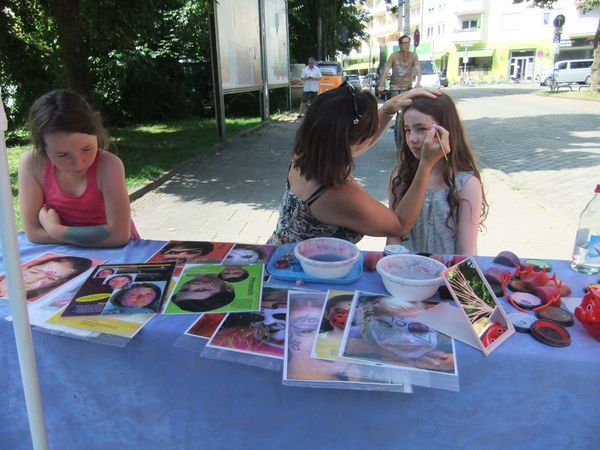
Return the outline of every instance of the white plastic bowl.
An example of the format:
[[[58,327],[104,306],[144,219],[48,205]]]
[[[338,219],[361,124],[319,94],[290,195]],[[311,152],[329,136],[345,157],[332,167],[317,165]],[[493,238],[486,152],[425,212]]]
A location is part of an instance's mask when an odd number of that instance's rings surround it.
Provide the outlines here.
[[[382,279],[384,286],[391,295],[402,301],[418,302],[432,297],[443,282],[442,272],[446,270],[446,266],[438,261],[428,257],[411,254],[396,254],[383,257],[377,262],[376,269]]]
[[[359,259],[360,251],[353,243],[341,239],[325,237],[318,237],[299,242],[294,248],[294,254],[300,263],[305,273],[318,278],[329,279],[336,279],[343,278],[350,273],[354,264]]]

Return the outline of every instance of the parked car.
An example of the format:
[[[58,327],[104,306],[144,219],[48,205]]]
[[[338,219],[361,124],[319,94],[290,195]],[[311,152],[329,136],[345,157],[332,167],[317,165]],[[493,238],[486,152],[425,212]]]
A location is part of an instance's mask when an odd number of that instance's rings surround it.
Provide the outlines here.
[[[363,89],[367,89],[374,88],[376,87],[379,79],[379,75],[375,73],[368,73],[362,80],[361,84]]]
[[[420,83],[422,87],[426,87],[439,88],[441,84],[439,76],[437,70],[435,62],[432,57],[428,56],[420,56],[419,58],[421,67],[422,75]]]
[[[346,80],[348,84],[352,85],[355,89],[360,90],[362,88],[360,79],[358,75],[352,74],[347,74],[346,76]]]
[[[553,75],[557,83],[568,83],[591,84],[591,66],[593,62],[593,59],[579,59],[577,60],[566,60],[557,62],[554,67],[554,71],[550,69],[543,72],[540,77],[540,85],[545,86],[549,86],[551,83]]]

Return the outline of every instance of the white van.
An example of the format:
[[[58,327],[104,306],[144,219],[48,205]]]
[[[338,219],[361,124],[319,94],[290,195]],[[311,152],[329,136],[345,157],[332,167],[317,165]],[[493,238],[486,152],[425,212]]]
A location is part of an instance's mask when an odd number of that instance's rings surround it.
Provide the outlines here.
[[[591,66],[594,59],[581,59],[577,60],[570,60],[560,61],[555,64],[555,69],[554,74],[555,78],[558,83],[576,83],[591,84]],[[552,69],[542,72],[540,78],[542,87],[550,85],[553,74]]]
[[[435,62],[432,57],[428,56],[419,56],[420,63],[422,72],[421,83],[420,83],[422,87],[440,88],[440,81],[438,72],[436,66]]]

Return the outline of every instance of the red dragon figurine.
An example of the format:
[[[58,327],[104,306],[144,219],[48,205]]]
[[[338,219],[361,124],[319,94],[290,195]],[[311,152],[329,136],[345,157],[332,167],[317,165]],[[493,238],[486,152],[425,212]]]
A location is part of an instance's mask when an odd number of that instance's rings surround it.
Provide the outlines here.
[[[600,289],[590,289],[588,293],[584,296],[580,305],[575,308],[575,316],[583,325],[586,329],[596,340],[600,341]]]

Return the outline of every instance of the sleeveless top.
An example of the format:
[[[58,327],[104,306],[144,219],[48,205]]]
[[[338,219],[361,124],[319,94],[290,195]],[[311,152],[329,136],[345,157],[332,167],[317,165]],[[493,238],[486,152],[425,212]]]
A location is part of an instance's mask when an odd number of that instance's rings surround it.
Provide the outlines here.
[[[328,188],[323,185],[310,195],[306,201],[303,201],[290,191],[289,181],[286,181],[286,185],[281,202],[278,224],[275,231],[267,243],[272,244],[283,244],[300,241],[316,237],[331,237],[343,239],[354,243],[358,242],[364,235],[347,228],[334,225],[326,224],[312,217],[309,208],[313,202],[317,200]]]
[[[449,189],[445,186],[444,188],[428,189],[426,193],[422,209],[415,224],[407,235],[405,235],[402,244],[414,253],[421,252],[440,254],[448,254],[452,255],[456,254],[456,222],[452,217],[449,222],[450,228],[446,225],[446,221],[450,208],[447,201],[447,197]],[[471,172],[466,172],[462,171],[457,173],[455,180],[455,191],[459,192],[470,178],[475,175]]]
[[[55,209],[61,219],[61,224],[67,226],[87,226],[104,225],[107,223],[103,195],[97,184],[97,172],[100,150],[95,160],[88,170],[87,175],[86,187],[83,193],[78,196],[68,194],[62,191],[56,179],[56,174],[55,167],[50,160],[47,161],[44,174],[43,187],[44,202],[47,207]],[[136,240],[140,238],[133,221],[131,223],[131,238]]]
[[[394,60],[392,64],[392,71],[390,83],[390,87],[396,87],[402,89],[409,89],[412,87],[413,73],[413,68],[418,64],[418,59],[415,53],[409,51],[408,57],[403,60],[401,52],[399,57]]]

